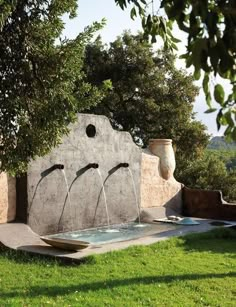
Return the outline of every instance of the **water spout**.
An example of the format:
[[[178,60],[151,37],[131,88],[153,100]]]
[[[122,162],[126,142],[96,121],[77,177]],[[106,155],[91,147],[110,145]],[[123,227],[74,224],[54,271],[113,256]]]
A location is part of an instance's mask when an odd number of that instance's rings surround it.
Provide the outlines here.
[[[55,169],[63,170],[64,169],[64,165],[62,164],[55,164],[54,166],[53,164],[52,170],[57,170]]]
[[[99,165],[100,164],[94,163],[89,163],[87,167],[90,168],[98,169]]]
[[[117,168],[122,168],[120,167],[128,168],[129,166],[129,164],[127,163],[121,163],[117,165]]]

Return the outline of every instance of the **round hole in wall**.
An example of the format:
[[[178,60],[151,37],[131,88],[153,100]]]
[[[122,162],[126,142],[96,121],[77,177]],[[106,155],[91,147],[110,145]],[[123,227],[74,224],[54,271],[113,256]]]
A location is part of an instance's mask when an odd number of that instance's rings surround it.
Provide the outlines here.
[[[86,127],[86,132],[87,136],[91,138],[95,137],[96,133],[96,129],[94,125],[90,124]]]

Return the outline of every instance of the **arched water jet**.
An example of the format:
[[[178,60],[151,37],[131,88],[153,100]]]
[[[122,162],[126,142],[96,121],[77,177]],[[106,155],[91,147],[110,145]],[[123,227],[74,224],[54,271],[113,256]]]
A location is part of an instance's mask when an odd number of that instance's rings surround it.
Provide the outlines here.
[[[130,168],[129,169],[129,165],[127,168],[129,172],[132,182],[133,189],[135,197],[135,201],[137,209],[138,217],[138,225],[135,227],[145,227],[145,225],[143,224],[141,224],[141,217],[140,217],[141,215],[139,201],[138,203],[137,193],[134,180],[132,172]]]
[[[104,198],[105,207],[107,219],[107,229],[102,231],[103,232],[119,232],[119,230],[115,229],[111,229],[110,226],[110,221],[108,208],[107,204],[107,200],[105,190],[103,179],[100,171],[99,168],[96,168],[97,172],[99,176],[102,188],[102,190]]]
[[[68,184],[68,180],[65,172],[64,165],[63,168],[57,168],[62,172],[64,179],[67,191],[67,196],[69,204],[70,219],[71,219],[72,230],[74,230],[74,225],[71,213],[72,207],[70,193],[69,185]]]
[[[99,168],[96,168],[98,175],[99,176],[102,188],[103,195],[104,199],[106,214],[107,220],[107,227],[110,228],[110,222],[108,209],[106,195],[103,181],[101,173]]]
[[[121,163],[117,165],[117,168],[119,168],[123,167],[128,169],[132,182],[133,191],[135,196],[135,203],[137,208],[138,218],[138,225],[135,227],[145,227],[145,225],[143,224],[141,224],[141,220],[140,216],[141,216],[140,208],[137,196],[137,191],[136,189],[134,180],[132,172],[129,166],[129,163]]]

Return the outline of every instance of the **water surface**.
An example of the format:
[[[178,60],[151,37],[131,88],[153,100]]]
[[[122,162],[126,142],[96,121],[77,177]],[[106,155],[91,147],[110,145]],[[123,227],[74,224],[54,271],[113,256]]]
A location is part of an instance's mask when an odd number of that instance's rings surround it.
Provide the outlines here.
[[[162,223],[141,223],[141,224],[133,222],[131,223],[117,225],[113,225],[109,227],[103,227],[76,231],[57,234],[48,236],[50,238],[60,238],[65,239],[86,241],[92,244],[102,244],[130,240],[142,237],[160,233],[181,228],[181,226],[172,224]]]

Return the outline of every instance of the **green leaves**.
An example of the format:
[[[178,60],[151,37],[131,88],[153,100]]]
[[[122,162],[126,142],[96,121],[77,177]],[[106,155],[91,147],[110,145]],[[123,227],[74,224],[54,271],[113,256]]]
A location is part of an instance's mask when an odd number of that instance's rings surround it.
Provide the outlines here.
[[[229,127],[233,127],[234,125],[234,123],[231,112],[229,111],[224,114],[224,118],[225,118],[227,123]]]
[[[112,90],[113,88],[112,81],[109,79],[105,80],[104,79],[103,83],[105,90]]]
[[[208,137],[205,132],[205,127],[200,123],[193,119],[193,103],[199,90],[194,86],[192,76],[189,76],[182,71],[178,71],[174,64],[175,58],[173,54],[165,50],[154,51],[151,44],[146,41],[141,40],[142,34],[134,36],[126,32],[108,47],[97,44],[93,44],[89,46],[86,54],[86,70],[88,73],[88,80],[98,85],[109,78],[112,82],[112,89],[106,92],[101,102],[96,107],[88,109],[88,112],[106,115],[115,129],[129,131],[137,145],[146,145],[149,138],[162,137],[166,137],[173,138],[178,149],[178,154],[184,155],[185,161],[191,157],[195,158],[202,149],[207,143]]]
[[[209,114],[207,113],[212,113],[218,110],[215,108],[211,108],[207,110],[203,113]]]
[[[157,39],[156,39],[159,35],[163,40],[165,49],[173,50],[178,50],[176,44],[176,43],[181,42],[172,35],[172,21],[168,20],[164,17],[153,14],[147,13],[146,9],[149,4],[144,0],[115,0],[116,4],[120,6],[123,11],[126,8],[128,4],[134,4],[130,12],[130,16],[133,20],[138,14],[141,18],[142,25],[144,32],[143,38],[148,41],[150,37],[152,43],[156,43]]]
[[[226,126],[226,129],[224,133],[227,139],[230,140],[234,140],[235,134],[236,118],[234,117],[234,113],[231,109],[227,109],[226,113],[225,111],[224,113],[225,109],[221,108],[218,113],[217,116],[216,121],[217,119],[217,126],[219,130],[221,126]]]
[[[232,132],[232,139],[235,140],[236,140],[236,128],[235,126]]]
[[[135,7],[133,7],[130,12],[130,16],[132,20],[133,19],[134,21],[134,19],[137,15]]]
[[[214,97],[217,102],[221,105],[223,105],[225,97],[224,89],[223,89],[222,85],[218,84],[217,84],[214,89]]]
[[[189,6],[189,1],[185,0],[181,1],[181,5],[178,1],[162,0],[162,6],[170,19],[175,20],[178,24],[179,28],[187,33],[188,39],[187,53],[182,57],[186,59],[186,67],[194,66],[194,75],[195,79],[199,79],[201,75],[200,71],[205,71],[205,75],[203,81],[203,88],[209,110],[206,112],[212,112],[211,101],[212,91],[216,101],[221,107],[216,119],[219,129],[222,124],[226,125],[225,135],[230,136],[232,129],[233,121],[231,120],[232,106],[236,104],[236,99],[232,100],[233,91],[231,96],[227,100],[222,86],[218,84],[212,89],[210,82],[210,77],[221,77],[229,80],[233,85],[233,78],[236,74],[236,52],[232,42],[234,41],[235,33],[236,16],[233,12],[228,2],[224,0],[219,3],[215,1],[197,1],[193,6]]]
[[[5,1],[7,0],[1,0],[0,3],[0,31],[4,25],[4,24],[6,20],[12,12],[16,7],[17,3],[17,0]]]
[[[62,136],[68,132],[68,125],[76,119],[77,112],[97,102],[102,98],[98,88],[84,81],[83,61],[85,46],[90,40],[96,30],[100,29],[103,23],[95,23],[86,29],[73,40],[65,40],[58,43],[58,39],[63,29],[62,14],[69,13],[73,18],[77,5],[77,0],[33,1],[14,1],[2,0],[0,4],[0,16],[2,23],[0,31],[0,75],[5,77],[0,79],[0,128],[1,142],[0,153],[1,169],[13,174],[25,171],[30,160],[48,153],[52,148],[60,143]],[[10,13],[12,18],[7,18]]]
[[[210,149],[206,149],[204,153],[201,158],[196,159],[190,164],[183,161],[183,169],[180,178],[178,178],[178,181],[182,182],[188,186],[188,187],[212,190],[222,190],[224,197],[228,201],[234,201],[236,198],[236,166],[235,143],[227,144],[225,138],[219,137],[214,137],[209,144]],[[230,166],[231,170],[228,170]]]
[[[198,70],[196,69],[194,73],[194,77],[197,81],[198,80],[201,78],[201,70],[200,69]]]
[[[208,50],[207,43],[207,39],[205,38],[198,38],[192,43],[191,47],[191,51],[192,57],[191,55],[192,60],[192,64],[193,64],[196,70],[205,69],[203,70],[208,71],[209,70],[207,66],[207,60],[205,57],[206,54]]]
[[[171,35],[171,25],[167,23],[176,21],[180,29],[186,33],[188,37],[187,44],[187,53],[181,57],[186,59],[186,68],[193,66],[194,70],[194,79],[199,80],[201,76],[201,72],[208,74],[208,77],[204,78],[203,85],[206,98],[206,102],[211,110],[211,92],[214,93],[215,100],[219,103],[222,108],[222,115],[228,111],[232,113],[232,109],[227,109],[229,105],[229,99],[226,101],[224,92],[221,87],[217,86],[211,90],[210,78],[219,77],[229,80],[232,85],[235,84],[236,68],[236,34],[235,30],[236,20],[236,16],[233,1],[222,0],[220,1],[211,1],[207,0],[201,1],[194,1],[194,4],[188,0],[177,1],[169,0],[162,0],[159,7],[164,10],[170,20],[163,19],[163,14],[155,16],[147,14],[149,4],[145,1],[131,0],[114,0],[124,7],[128,3],[132,3],[137,7],[142,6],[143,10],[141,15],[145,39],[151,37],[151,41],[155,44],[158,34],[163,40],[165,48],[172,51],[177,48],[175,44],[179,42]],[[236,99],[230,99],[230,105],[236,105]],[[229,128],[226,133],[228,136],[233,130]],[[232,89],[232,97],[236,90]],[[136,16],[133,11],[132,17]]]
[[[203,89],[205,94],[207,95],[209,92],[209,74],[207,73],[205,73],[203,81]]]
[[[144,9],[147,4],[148,3],[144,0],[115,0],[115,3],[120,6],[120,7],[123,11],[127,6],[127,4],[133,4],[136,6],[134,7],[133,7],[131,11],[133,10],[133,13],[131,13],[131,17],[133,20],[132,16],[134,17],[136,13],[135,14],[133,8],[137,7],[139,11],[139,16],[144,15],[145,11]]]

